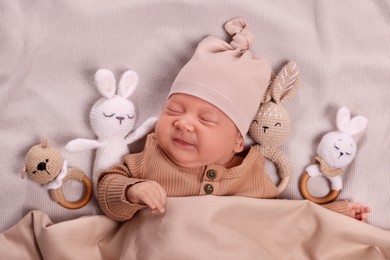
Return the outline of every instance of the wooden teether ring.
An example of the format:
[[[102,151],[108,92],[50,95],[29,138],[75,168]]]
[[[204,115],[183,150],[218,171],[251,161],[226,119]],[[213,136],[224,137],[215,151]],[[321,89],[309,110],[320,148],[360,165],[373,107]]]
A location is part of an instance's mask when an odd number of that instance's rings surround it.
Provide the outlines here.
[[[66,208],[71,209],[77,209],[82,207],[86,205],[90,200],[92,196],[93,192],[93,185],[90,179],[85,175],[83,171],[75,168],[69,168],[66,176],[63,180],[63,184],[69,180],[76,180],[81,182],[84,186],[84,192],[83,196],[80,200],[76,201],[68,201],[65,196],[61,187],[57,189],[52,189],[49,191],[52,199],[60,205]]]
[[[329,203],[335,200],[338,196],[340,192],[340,190],[330,190],[330,191],[326,196],[322,197],[315,197],[309,193],[307,186],[308,183],[310,178],[311,178],[309,174],[305,171],[305,173],[301,176],[300,181],[300,189],[301,193],[304,198],[309,200],[318,204],[324,204]]]

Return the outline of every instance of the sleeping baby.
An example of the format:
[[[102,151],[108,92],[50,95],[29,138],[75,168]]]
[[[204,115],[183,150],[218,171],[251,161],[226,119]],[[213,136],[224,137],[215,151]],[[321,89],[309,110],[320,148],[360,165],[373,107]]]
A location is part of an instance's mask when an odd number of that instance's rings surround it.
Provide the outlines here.
[[[228,196],[243,196],[257,198],[276,198],[279,194],[278,189],[264,170],[264,155],[255,148],[244,149],[244,138],[263,98],[271,76],[271,68],[266,61],[249,50],[253,42],[253,36],[243,19],[237,18],[226,23],[225,28],[232,37],[231,44],[211,36],[207,37],[200,42],[191,60],[182,68],[172,85],[168,98],[163,107],[154,132],[148,135],[143,152],[126,155],[123,164],[109,168],[100,175],[98,183],[98,199],[101,209],[108,217],[118,221],[130,220],[139,209],[148,208],[158,212],[164,212],[168,197],[209,195]],[[337,201],[323,206],[365,222],[370,209],[363,205],[346,201]]]

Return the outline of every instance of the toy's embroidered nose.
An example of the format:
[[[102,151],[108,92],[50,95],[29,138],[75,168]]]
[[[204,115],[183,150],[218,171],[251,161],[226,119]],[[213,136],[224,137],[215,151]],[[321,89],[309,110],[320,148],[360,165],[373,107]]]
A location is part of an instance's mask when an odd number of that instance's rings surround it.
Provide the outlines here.
[[[119,116],[115,118],[118,119],[120,124],[121,124],[121,122],[126,118]]]
[[[41,171],[47,170],[46,169],[46,163],[44,162],[42,162],[38,164],[37,169]]]
[[[339,158],[345,154],[342,152],[340,152],[340,154],[338,158]]]
[[[264,133],[266,133],[266,130],[270,127],[266,126],[263,126]]]
[[[48,164],[45,164],[49,161],[47,159],[46,162],[41,162],[37,165],[37,169],[41,171],[45,171],[50,175],[51,175],[49,171],[47,171],[46,165]]]

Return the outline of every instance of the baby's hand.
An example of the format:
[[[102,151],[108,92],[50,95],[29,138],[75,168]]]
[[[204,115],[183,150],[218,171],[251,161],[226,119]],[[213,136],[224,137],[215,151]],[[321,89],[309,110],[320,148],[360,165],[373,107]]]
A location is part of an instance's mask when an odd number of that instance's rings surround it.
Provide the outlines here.
[[[349,216],[354,218],[360,221],[365,222],[367,221],[367,214],[371,212],[371,209],[368,207],[358,203],[355,203],[349,202],[348,205]]]
[[[161,213],[165,212],[166,198],[166,193],[163,187],[158,183],[154,181],[146,181],[144,182],[140,182],[132,186],[127,190],[126,195],[127,200],[132,203],[139,203],[146,204],[150,209],[159,211]]]

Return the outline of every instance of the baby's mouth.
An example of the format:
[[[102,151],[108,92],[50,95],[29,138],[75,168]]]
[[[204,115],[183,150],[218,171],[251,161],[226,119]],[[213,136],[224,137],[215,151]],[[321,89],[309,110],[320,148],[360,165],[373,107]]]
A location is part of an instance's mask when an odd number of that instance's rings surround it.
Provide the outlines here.
[[[194,145],[180,138],[174,138],[173,141],[178,144],[184,146],[192,146]]]

